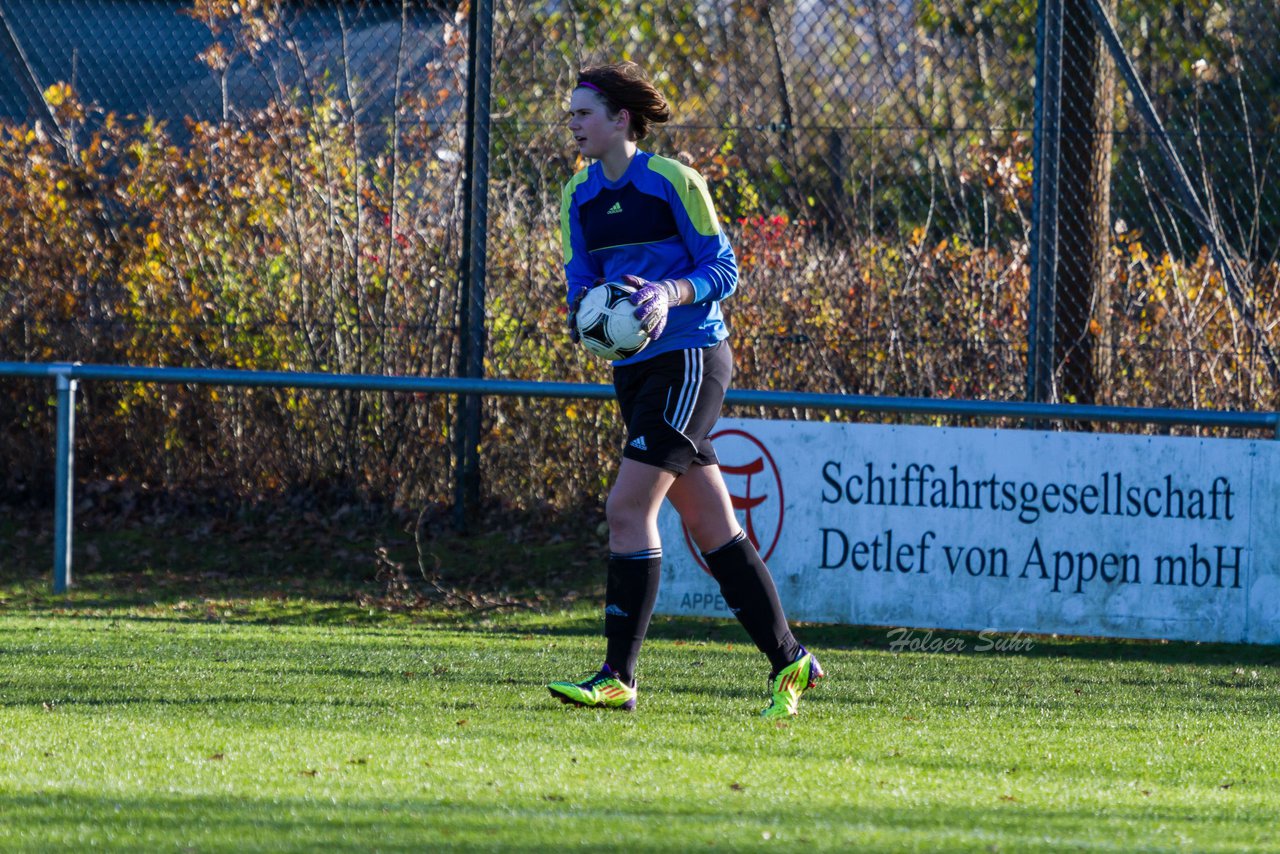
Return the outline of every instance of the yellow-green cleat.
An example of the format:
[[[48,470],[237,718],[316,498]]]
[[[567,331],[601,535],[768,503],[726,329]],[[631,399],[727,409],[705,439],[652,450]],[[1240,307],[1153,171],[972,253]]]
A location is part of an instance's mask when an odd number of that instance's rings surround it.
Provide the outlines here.
[[[609,665],[605,664],[598,674],[582,682],[554,682],[547,685],[551,696],[566,704],[631,711],[636,707],[637,691],[634,686],[628,686]]]
[[[804,649],[798,659],[771,676],[769,682],[771,697],[769,705],[761,712],[761,716],[767,718],[777,718],[797,715],[799,700],[805,691],[816,686],[825,674],[815,657]]]

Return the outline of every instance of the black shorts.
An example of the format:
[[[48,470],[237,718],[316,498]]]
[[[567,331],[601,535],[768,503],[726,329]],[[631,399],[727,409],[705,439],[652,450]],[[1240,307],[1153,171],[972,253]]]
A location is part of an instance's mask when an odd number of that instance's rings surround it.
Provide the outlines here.
[[[706,348],[672,351],[634,364],[615,367],[614,387],[628,432],[623,457],[682,474],[692,465],[718,465],[718,460],[708,435],[718,419],[733,372],[732,352],[726,340]]]

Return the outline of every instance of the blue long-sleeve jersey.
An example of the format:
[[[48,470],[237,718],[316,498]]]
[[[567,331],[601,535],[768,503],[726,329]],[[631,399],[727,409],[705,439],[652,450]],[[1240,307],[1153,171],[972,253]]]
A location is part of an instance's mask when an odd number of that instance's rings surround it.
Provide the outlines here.
[[[675,160],[637,151],[623,176],[616,182],[607,181],[599,161],[577,173],[562,189],[561,228],[569,304],[598,278],[619,282],[625,273],[651,280],[686,278],[696,293],[694,303],[671,308],[665,333],[634,357],[613,363],[619,365],[642,361],[672,350],[707,347],[728,336],[719,303],[733,292],[738,282],[737,262],[731,246],[721,227],[705,182],[696,171]]]

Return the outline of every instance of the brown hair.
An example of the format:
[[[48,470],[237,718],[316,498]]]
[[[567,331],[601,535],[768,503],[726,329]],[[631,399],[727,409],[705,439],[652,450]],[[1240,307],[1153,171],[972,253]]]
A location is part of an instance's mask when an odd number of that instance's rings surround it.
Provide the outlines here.
[[[633,62],[588,66],[579,73],[577,86],[585,85],[599,95],[612,115],[625,108],[630,114],[629,133],[633,141],[642,139],[647,135],[652,124],[667,122],[671,117],[671,110],[665,98],[647,78],[643,70]]]

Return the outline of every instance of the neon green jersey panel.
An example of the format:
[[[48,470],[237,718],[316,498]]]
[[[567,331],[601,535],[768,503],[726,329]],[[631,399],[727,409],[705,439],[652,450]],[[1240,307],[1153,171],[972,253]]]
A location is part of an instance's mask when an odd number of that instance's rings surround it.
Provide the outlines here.
[[[584,169],[575,174],[563,188],[561,201],[560,216],[561,233],[564,261],[567,265],[573,259],[571,213],[573,201],[574,190],[588,179],[588,171]]]
[[[703,236],[713,236],[721,230],[705,180],[697,171],[676,160],[655,155],[649,161],[648,168],[666,178],[674,187],[695,229]]]

